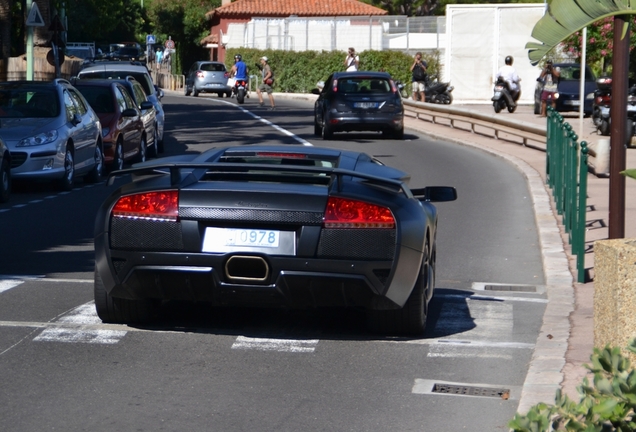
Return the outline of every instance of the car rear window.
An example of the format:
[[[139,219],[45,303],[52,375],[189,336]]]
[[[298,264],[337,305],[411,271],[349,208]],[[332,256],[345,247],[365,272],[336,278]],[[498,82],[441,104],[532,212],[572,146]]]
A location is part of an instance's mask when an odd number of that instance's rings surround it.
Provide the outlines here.
[[[205,71],[216,71],[225,72],[226,70],[225,66],[222,64],[205,64],[205,63],[200,65],[200,70]]]
[[[121,71],[101,71],[80,72],[79,76],[82,79],[126,79],[127,76],[131,76],[141,84],[147,96],[154,93],[154,87],[148,74],[143,72]]]
[[[97,87],[83,86],[78,87],[78,89],[94,110],[96,112],[102,114],[107,114],[115,112],[114,102],[111,93],[110,88],[101,86]]]
[[[581,76],[581,68],[577,66],[558,66],[560,74],[559,79],[562,80],[580,80]],[[585,81],[595,81],[595,78],[592,72],[588,69],[586,69],[586,74]]]
[[[52,118],[57,117],[60,113],[60,108],[58,96],[53,89],[45,89],[23,88],[16,87],[12,88],[6,88],[0,87],[0,118]]]
[[[392,91],[390,83],[387,79],[379,78],[357,77],[351,77],[349,78],[339,78],[338,83],[337,90],[346,93],[388,93]]]

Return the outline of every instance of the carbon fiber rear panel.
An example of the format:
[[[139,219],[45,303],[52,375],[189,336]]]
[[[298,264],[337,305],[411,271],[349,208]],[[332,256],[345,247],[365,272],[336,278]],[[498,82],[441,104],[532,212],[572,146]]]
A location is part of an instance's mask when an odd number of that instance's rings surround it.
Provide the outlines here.
[[[181,228],[181,224],[176,222],[139,219],[132,219],[115,217],[111,219],[111,232],[110,236],[111,248],[117,249],[145,250],[150,251],[180,251],[184,248]]]
[[[317,253],[318,257],[361,259],[367,259],[390,260],[394,258],[396,246],[396,231],[392,229],[322,229]]]
[[[183,219],[206,220],[248,221],[261,222],[274,222],[278,224],[291,224],[318,225],[322,224],[323,212],[317,212],[287,211],[269,210],[249,209],[216,208],[200,207],[181,207],[179,210],[179,217]]]

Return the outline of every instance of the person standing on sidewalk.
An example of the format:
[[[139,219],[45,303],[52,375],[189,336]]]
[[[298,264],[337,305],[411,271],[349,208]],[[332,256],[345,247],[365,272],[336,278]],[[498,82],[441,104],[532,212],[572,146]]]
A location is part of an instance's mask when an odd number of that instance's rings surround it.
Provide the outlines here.
[[[354,48],[350,47],[348,50],[348,54],[344,61],[345,71],[348,72],[352,71],[356,71],[358,70],[359,62],[359,57],[356,53]]]
[[[262,82],[257,89],[257,95],[259,99],[259,106],[264,106],[263,92],[267,92],[270,103],[270,107],[269,110],[275,110],[275,104],[273,96],[273,91],[272,87],[274,79],[274,76],[270,66],[268,63],[268,58],[264,56],[260,58],[260,62],[262,67],[261,71],[262,75]]]
[[[412,75],[413,101],[418,101],[425,102],[425,87],[427,75],[427,65],[426,61],[422,60],[422,55],[420,51],[415,54],[414,62],[410,69]]]

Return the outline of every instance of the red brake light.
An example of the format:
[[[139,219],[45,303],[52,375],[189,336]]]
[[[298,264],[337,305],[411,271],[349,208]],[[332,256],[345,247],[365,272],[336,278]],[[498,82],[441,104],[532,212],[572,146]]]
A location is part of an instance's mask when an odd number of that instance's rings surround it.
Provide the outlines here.
[[[203,71],[198,70],[196,73],[197,78],[203,78],[205,75]]]
[[[393,93],[398,93],[398,90],[396,85],[394,81],[392,80],[390,80],[390,82],[391,88]]]
[[[115,205],[111,214],[116,217],[123,217],[137,219],[151,219],[176,221],[178,216],[178,191],[173,190],[161,191],[144,193],[126,196],[120,198]]]
[[[332,88],[333,92],[337,92],[338,90],[338,79],[334,79],[333,82]]]
[[[330,197],[327,204],[323,221],[324,227],[329,228],[387,228],[391,229],[395,228],[395,220],[390,209],[380,206],[356,200]]]

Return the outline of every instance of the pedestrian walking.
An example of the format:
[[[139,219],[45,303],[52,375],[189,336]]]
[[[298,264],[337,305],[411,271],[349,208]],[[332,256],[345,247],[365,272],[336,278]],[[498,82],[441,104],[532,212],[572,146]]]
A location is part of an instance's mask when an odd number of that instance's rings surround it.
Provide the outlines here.
[[[543,86],[541,94],[541,108],[540,117],[547,117],[547,102],[550,101],[552,108],[555,108],[556,102],[554,95],[557,91],[560,74],[560,68],[556,67],[553,67],[553,61],[548,60],[537,81],[543,82]]]
[[[267,92],[270,103],[270,110],[275,110],[275,104],[273,96],[273,90],[272,88],[274,80],[274,75],[268,62],[268,58],[264,56],[260,58],[262,79],[261,83],[257,89],[257,93],[259,100],[259,106],[264,106],[263,92]]]
[[[359,57],[356,53],[354,48],[350,47],[348,50],[348,54],[344,61],[344,65],[346,69],[347,72],[352,71],[356,71],[358,70],[359,62],[360,61]]]
[[[421,52],[417,52],[414,58],[414,62],[410,68],[412,75],[412,85],[413,99],[414,101],[418,100],[418,96],[420,101],[425,102],[425,92],[427,73],[427,61],[422,60],[422,56]]]

